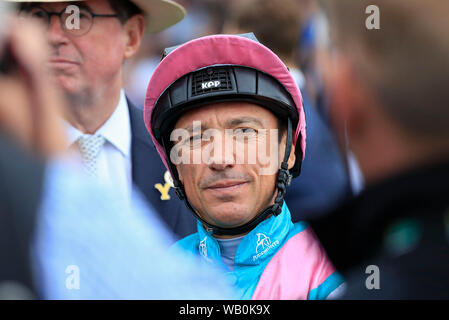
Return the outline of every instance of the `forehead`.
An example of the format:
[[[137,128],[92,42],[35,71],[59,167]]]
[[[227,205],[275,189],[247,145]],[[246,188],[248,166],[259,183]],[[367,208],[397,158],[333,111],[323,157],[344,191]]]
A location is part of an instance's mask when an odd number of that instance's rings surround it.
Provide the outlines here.
[[[109,1],[107,0],[87,0],[85,1],[71,1],[49,2],[29,2],[25,3],[25,5],[34,7],[35,6],[39,6],[44,8],[53,9],[62,9],[70,5],[76,5],[82,8],[96,9],[100,9],[105,8],[110,9]]]
[[[201,123],[209,127],[224,127],[232,126],[232,123],[242,122],[243,119],[246,122],[251,122],[259,127],[270,128],[275,128],[277,125],[277,117],[271,112],[265,108],[255,104],[246,102],[224,102],[222,103],[218,103],[206,105],[192,110],[182,115],[178,120],[174,128],[186,127],[192,124],[193,121],[201,121]]]

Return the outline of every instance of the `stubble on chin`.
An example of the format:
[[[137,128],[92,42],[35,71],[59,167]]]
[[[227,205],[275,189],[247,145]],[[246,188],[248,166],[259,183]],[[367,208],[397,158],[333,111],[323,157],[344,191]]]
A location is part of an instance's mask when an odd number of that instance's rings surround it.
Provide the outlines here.
[[[72,92],[67,90],[63,90],[67,100],[69,107],[73,109],[78,109],[87,108],[92,105],[93,105],[94,101],[94,97],[93,93],[91,89],[87,87],[84,88],[76,92]]]

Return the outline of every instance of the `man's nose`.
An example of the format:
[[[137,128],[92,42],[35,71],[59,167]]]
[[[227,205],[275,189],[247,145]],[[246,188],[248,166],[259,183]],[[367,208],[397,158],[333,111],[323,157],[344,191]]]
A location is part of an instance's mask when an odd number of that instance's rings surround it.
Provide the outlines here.
[[[210,169],[215,170],[224,170],[233,167],[235,163],[234,144],[230,144],[230,141],[226,139],[222,139],[221,141],[216,140],[212,143],[213,147],[213,150],[209,152],[208,164]]]
[[[231,168],[236,164],[233,162],[219,161],[218,162],[216,158],[213,158],[213,161],[209,163],[209,168],[213,170],[220,171],[222,171],[229,168]]]
[[[62,28],[61,23],[60,17],[56,15],[52,15],[49,20],[49,23],[47,33],[47,37],[50,45],[53,46],[58,46],[67,43],[68,41],[67,35],[64,29]]]

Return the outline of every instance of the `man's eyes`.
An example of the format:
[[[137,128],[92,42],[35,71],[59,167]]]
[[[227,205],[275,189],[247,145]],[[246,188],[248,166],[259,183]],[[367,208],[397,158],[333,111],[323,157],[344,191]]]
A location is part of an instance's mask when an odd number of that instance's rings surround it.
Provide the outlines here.
[[[255,129],[251,128],[241,128],[240,130],[244,131],[242,132],[245,133],[257,133],[259,132]]]
[[[256,129],[247,127],[243,127],[241,128],[233,129],[219,134],[225,135],[229,134],[233,137],[236,138],[244,136],[245,137],[257,137],[259,133],[260,132]],[[210,137],[206,138],[208,139],[203,139],[203,135],[204,133],[197,135],[192,135],[180,142],[183,144],[199,145],[200,144],[204,141],[210,141]],[[220,138],[213,134],[214,139],[218,138]]]
[[[182,145],[193,145],[197,144],[202,141],[202,136],[200,135],[194,135],[196,136],[191,136],[180,141],[179,143]]]
[[[44,12],[34,12],[33,14],[32,12],[32,17],[35,18],[45,18],[46,16]]]
[[[85,10],[80,10],[79,17],[82,19],[90,19],[90,15],[91,16],[89,12]]]
[[[236,128],[238,129],[231,130],[226,132],[225,134],[229,134],[229,133],[234,136],[244,134],[257,134],[259,133],[257,129],[251,128]],[[203,136],[201,135],[193,135],[189,137],[189,141],[196,141],[201,140]]]
[[[239,128],[234,130],[234,136],[238,136],[242,135],[249,136],[255,136],[259,133],[257,129],[251,128]]]
[[[194,135],[196,136],[191,136],[189,139],[190,142],[196,142],[201,141],[201,137],[202,139],[201,135]]]

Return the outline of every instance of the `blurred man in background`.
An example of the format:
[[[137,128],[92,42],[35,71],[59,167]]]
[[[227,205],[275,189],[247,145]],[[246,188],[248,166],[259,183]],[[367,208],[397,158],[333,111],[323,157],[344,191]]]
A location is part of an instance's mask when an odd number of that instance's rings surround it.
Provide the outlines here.
[[[293,181],[286,198],[292,213],[292,220],[295,222],[315,216],[334,208],[351,194],[348,177],[343,156],[339,149],[333,134],[317,110],[312,100],[308,98],[304,75],[295,63],[295,50],[302,23],[300,13],[301,7],[296,0],[282,0],[278,1],[264,0],[246,0],[248,1],[237,2],[232,8],[231,18],[226,31],[233,33],[253,32],[261,42],[275,52],[288,67],[301,90],[303,96],[307,125],[307,133],[308,151],[303,162],[301,177]]]
[[[442,1],[423,2],[415,0],[379,1],[323,1],[327,10],[335,44],[332,55],[325,54],[323,59],[326,83],[330,93],[331,108],[330,113],[334,126],[342,139],[347,135],[350,147],[358,158],[368,188],[356,199],[341,208],[322,221],[312,224],[337,268],[347,276],[347,298],[392,299],[449,298],[449,107],[449,92],[446,87],[449,82],[449,23],[447,17],[449,3]],[[369,28],[371,19],[376,19],[376,10],[368,10],[373,3],[377,8],[378,28]]]
[[[33,30],[24,29],[11,32],[12,25],[7,18],[12,6],[4,2],[0,2],[0,151],[0,299],[27,299],[36,297],[30,258],[37,213],[43,191],[45,163],[42,158],[42,153],[53,153],[62,147],[63,139],[61,135],[53,135],[54,130],[58,130],[59,123],[53,123],[57,116],[53,111],[53,100],[57,92],[38,74],[43,71],[40,58],[45,53],[40,45],[36,25],[32,26]],[[28,101],[34,101],[31,106]],[[40,108],[43,104],[47,108]],[[34,154],[39,149],[38,155]]]
[[[122,88],[122,70],[124,61],[135,55],[139,48],[145,29],[149,32],[158,32],[180,21],[185,15],[184,8],[171,0],[143,0],[129,1],[107,0],[88,0],[75,3],[80,10],[79,28],[68,28],[66,20],[70,17],[66,12],[68,6],[74,3],[67,1],[20,1],[19,10],[20,17],[37,21],[47,29],[46,38],[51,48],[51,55],[46,64],[56,84],[61,88],[68,98],[69,106],[65,115],[65,126],[68,140],[67,147],[81,152],[80,161],[89,174],[114,187],[126,196],[130,197],[133,184],[137,186],[171,229],[181,237],[194,232],[194,221],[186,214],[187,209],[174,195],[162,164],[145,129],[141,111],[129,102]]]

